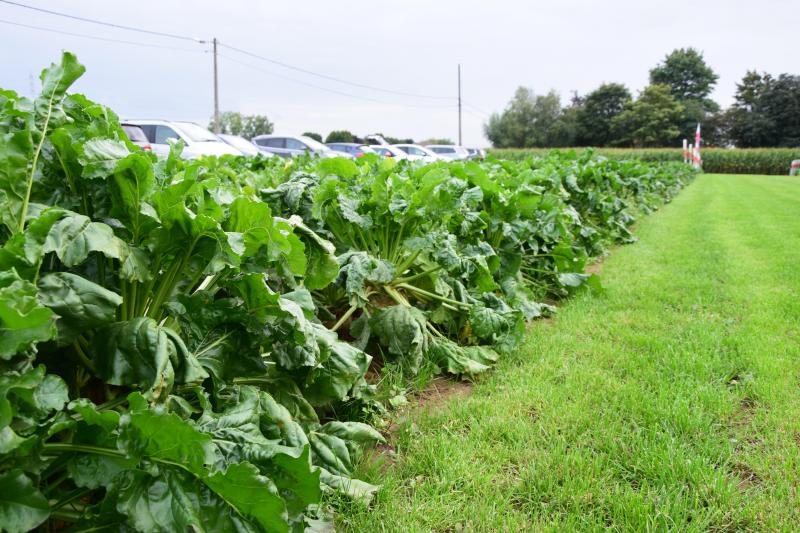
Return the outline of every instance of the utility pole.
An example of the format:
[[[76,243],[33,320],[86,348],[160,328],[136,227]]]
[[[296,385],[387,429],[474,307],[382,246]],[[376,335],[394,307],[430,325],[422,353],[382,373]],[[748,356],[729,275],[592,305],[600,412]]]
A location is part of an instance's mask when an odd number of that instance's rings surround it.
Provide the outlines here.
[[[458,63],[458,144],[462,146],[462,112],[461,89],[461,67]]]
[[[215,36],[212,40],[213,46],[213,68],[214,100],[214,133],[220,133],[219,112],[218,83],[217,51],[217,40]]]

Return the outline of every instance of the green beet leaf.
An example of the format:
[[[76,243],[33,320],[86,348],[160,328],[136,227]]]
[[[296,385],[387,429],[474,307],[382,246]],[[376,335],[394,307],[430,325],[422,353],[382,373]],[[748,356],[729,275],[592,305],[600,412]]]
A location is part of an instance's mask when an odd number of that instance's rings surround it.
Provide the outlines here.
[[[38,285],[40,302],[49,308],[58,315],[59,340],[66,345],[71,342],[81,333],[104,324],[114,321],[117,308],[122,304],[122,297],[82,277],[67,272],[59,272],[46,275],[40,278]]]
[[[141,394],[132,392],[128,398],[132,409],[120,418],[119,447],[133,457],[147,456],[177,463],[198,476],[205,475],[209,466],[217,463],[218,458],[211,436],[203,432],[190,422],[182,419],[174,413],[170,413],[160,406],[151,409]]]
[[[11,470],[0,474],[0,530],[10,533],[23,533],[33,529],[45,521],[51,512],[47,500],[33,484],[31,480],[20,470]]]
[[[399,358],[402,363],[408,367],[415,373],[419,370],[423,357],[428,345],[428,334],[426,328],[427,320],[425,314],[417,308],[403,305],[398,305],[378,310],[370,320],[370,328],[392,355]]]
[[[99,377],[110,384],[119,385],[138,385],[146,389],[150,389],[163,381],[171,378],[173,371],[170,360],[171,352],[175,352],[175,347],[161,327],[151,318],[139,317],[128,321],[117,322],[98,329],[92,341],[91,349],[95,368]]]
[[[202,533],[209,533],[217,531],[230,531],[254,533],[260,529],[256,524],[242,516],[220,497],[189,474],[176,468],[161,468],[159,475],[155,476],[143,471],[131,470],[121,475],[118,484],[116,510],[126,516],[129,525],[139,531],[170,533],[178,531],[196,531]],[[286,527],[275,531],[287,531]]]
[[[35,343],[52,339],[57,335],[54,313],[40,302],[37,298],[37,289],[33,284],[20,278],[15,269],[0,272],[0,359],[10,359],[19,353],[29,350]]]

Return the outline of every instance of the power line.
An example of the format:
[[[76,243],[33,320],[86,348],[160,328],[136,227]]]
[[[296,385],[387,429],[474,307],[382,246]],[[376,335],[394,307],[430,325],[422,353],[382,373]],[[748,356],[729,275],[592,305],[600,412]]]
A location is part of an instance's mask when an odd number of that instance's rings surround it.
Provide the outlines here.
[[[360,100],[368,101],[385,105],[395,105],[404,107],[421,108],[452,108],[454,105],[431,105],[405,104],[380,100],[337,90],[310,83],[270,71],[236,59],[220,52],[219,56],[240,65],[265,74],[324,91]],[[223,46],[220,42],[218,45]]]
[[[132,41],[122,40],[85,34],[69,32],[65,31],[26,24],[0,19],[0,23],[36,30],[83,38],[116,43],[133,45],[145,47],[183,51],[194,53],[200,51],[196,49],[183,48]]]
[[[441,100],[456,100],[456,97],[450,96],[430,95],[396,90],[353,82],[299,67],[236,47],[219,42],[218,46],[223,46],[233,51],[289,69],[332,81],[364,89],[408,97]],[[207,42],[195,37],[151,30],[84,17],[42,8],[10,0],[0,0],[1,3],[48,14],[108,27],[163,37],[201,43]],[[77,36],[88,37],[87,35],[75,35]],[[58,30],[48,30],[56,32]],[[60,32],[65,34],[69,32]]]
[[[404,96],[419,98],[446,100],[456,100],[456,97],[448,96],[441,96],[429,95],[400,91],[352,82],[299,67],[244,50],[224,43],[219,43],[219,45],[239,53],[264,61],[307,74],[344,84],[375,91]]]
[[[482,114],[488,116],[492,114],[488,112],[487,112],[480,108],[468,102],[465,101],[463,102],[465,106],[470,107],[475,111]]]
[[[198,42],[203,42],[196,38],[175,34],[144,29],[92,19],[32,6],[9,0],[0,0],[3,3],[36,11],[90,23],[112,27],[119,29],[143,33],[164,37],[189,41]]]

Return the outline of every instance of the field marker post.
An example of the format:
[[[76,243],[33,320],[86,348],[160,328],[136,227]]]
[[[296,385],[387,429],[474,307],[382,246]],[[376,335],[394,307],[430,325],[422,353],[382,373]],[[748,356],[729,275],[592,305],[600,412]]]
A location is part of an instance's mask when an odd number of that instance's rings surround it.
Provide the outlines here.
[[[694,166],[699,169],[702,167],[702,162],[700,149],[701,145],[701,126],[698,121],[696,131],[694,149],[695,150],[694,157]]]
[[[683,161],[685,165],[688,161],[688,156],[687,147],[688,147],[687,143],[688,143],[687,139],[683,139]]]

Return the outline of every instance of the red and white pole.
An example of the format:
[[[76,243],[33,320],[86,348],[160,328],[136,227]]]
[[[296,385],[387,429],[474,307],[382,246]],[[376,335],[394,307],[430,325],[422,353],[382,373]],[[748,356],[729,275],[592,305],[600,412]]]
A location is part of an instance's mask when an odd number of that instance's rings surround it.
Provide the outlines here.
[[[688,145],[687,143],[687,139],[683,139],[683,160],[685,165],[688,161],[688,154],[687,149]]]
[[[701,127],[699,122],[697,126],[695,138],[695,152],[694,163],[697,168],[700,168],[702,164],[700,149],[701,143]]]

